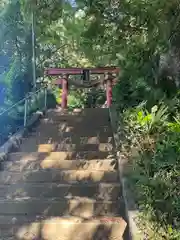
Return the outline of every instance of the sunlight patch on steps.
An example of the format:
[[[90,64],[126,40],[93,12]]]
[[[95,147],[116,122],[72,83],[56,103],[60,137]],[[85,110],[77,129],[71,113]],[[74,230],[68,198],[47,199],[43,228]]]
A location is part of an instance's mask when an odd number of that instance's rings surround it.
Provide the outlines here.
[[[8,156],[8,163],[9,165],[11,161],[14,162],[18,161],[21,162],[37,161],[41,161],[47,159],[53,159],[54,161],[73,160],[83,160],[81,159],[89,160],[106,159],[106,158],[110,159],[114,159],[114,155],[113,154],[109,154],[105,152],[89,151],[58,151],[54,152],[36,152],[30,153],[26,152],[10,153]]]
[[[56,150],[57,146],[57,144],[40,144],[38,147],[38,152],[52,152]]]
[[[77,161],[71,160],[66,161],[59,159],[52,159],[48,157],[47,158],[41,161],[40,164],[40,168],[44,169],[53,168],[60,169],[79,170],[114,170],[116,162],[112,159],[108,161],[110,162],[100,160],[96,159],[98,160],[75,160]],[[32,167],[33,169],[33,166]]]
[[[83,240],[81,239],[90,240],[100,240],[104,239],[111,240],[121,240],[124,232],[126,228],[127,224],[121,217],[117,218],[112,217],[108,219],[108,217],[102,217],[91,219],[85,220],[82,218],[76,217],[70,216],[72,217],[54,217],[41,221],[32,223],[28,225],[24,225],[17,230],[16,235],[17,239],[22,240],[20,239],[27,240],[35,240],[41,237],[46,240]]]
[[[84,183],[88,183],[88,181],[91,183],[96,183],[101,181],[108,182],[114,182],[118,180],[118,174],[116,170],[111,171],[97,170],[63,170],[59,171],[58,169],[52,169],[50,172],[48,168],[47,170],[40,170],[42,171],[37,170],[31,171],[17,172],[10,172],[6,171],[2,172],[0,176],[0,180],[2,184],[10,184],[15,183],[19,181],[25,181],[30,183],[37,182],[53,182],[62,181],[62,183],[75,183],[79,182]]]

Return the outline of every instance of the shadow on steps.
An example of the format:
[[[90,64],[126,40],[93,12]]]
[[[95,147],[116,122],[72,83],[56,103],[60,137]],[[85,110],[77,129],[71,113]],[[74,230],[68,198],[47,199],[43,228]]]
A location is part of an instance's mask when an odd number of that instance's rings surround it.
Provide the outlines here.
[[[74,240],[85,239],[90,240],[97,239],[101,240],[120,239],[126,239],[123,235],[126,225],[121,216],[125,217],[124,208],[124,204],[121,191],[121,186],[115,187],[119,181],[116,163],[105,165],[105,161],[109,160],[114,162],[113,150],[101,151],[102,149],[92,149],[95,140],[97,146],[101,143],[105,144],[109,142],[108,138],[112,138],[110,144],[113,144],[112,133],[109,124],[107,109],[99,110],[85,110],[80,114],[76,116],[61,116],[56,113],[46,116],[51,121],[43,121],[22,145],[20,152],[9,154],[9,162],[4,168],[5,171],[0,174],[0,179],[5,187],[0,189],[0,229],[4,229],[2,235],[10,237],[18,235],[18,239],[31,239],[29,240],[42,239],[52,240],[59,239]],[[87,170],[70,162],[66,169],[52,169],[52,166],[48,167],[47,160],[58,163],[60,167],[63,161],[67,161],[71,160],[75,162],[79,159],[86,161]],[[57,152],[57,142],[61,142],[69,136],[75,144],[74,149]],[[104,165],[96,165],[95,169],[91,168],[93,158],[98,164],[102,161]],[[83,148],[76,149],[81,145],[89,144],[85,152]],[[88,142],[90,138],[90,143],[80,142],[83,137],[87,137]],[[47,169],[35,168],[36,164],[47,167]],[[28,169],[28,162],[35,163]],[[51,136],[51,143],[47,143],[49,136]],[[12,161],[12,166],[8,169],[8,164]],[[19,163],[27,163],[22,167]],[[37,152],[40,144],[41,149]]]

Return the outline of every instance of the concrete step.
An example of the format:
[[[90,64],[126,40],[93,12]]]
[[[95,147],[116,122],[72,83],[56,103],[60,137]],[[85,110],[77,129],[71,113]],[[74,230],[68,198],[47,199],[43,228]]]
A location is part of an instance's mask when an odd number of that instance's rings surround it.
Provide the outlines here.
[[[80,121],[86,120],[88,121],[96,119],[98,121],[93,121],[93,123],[95,122],[102,123],[100,124],[108,122],[109,118],[109,113],[108,109],[102,109],[98,108],[100,109],[93,109],[83,110],[80,112],[75,114],[73,113],[63,113],[59,111],[53,110],[52,111],[47,113],[46,116],[46,118],[51,119],[55,119],[63,121],[72,121],[77,119]],[[102,121],[99,121],[100,120]]]
[[[15,200],[0,200],[0,215],[21,215],[32,216],[36,215],[53,216],[71,216],[69,215],[87,218],[99,216],[105,215],[110,216],[118,216],[121,212],[121,207],[123,211],[123,206],[121,201],[98,201],[87,198],[75,197],[72,199],[61,199],[57,200],[40,198],[38,199],[29,199],[21,200],[23,199]]]
[[[70,132],[72,134],[77,134],[75,135],[80,136],[84,134],[87,135],[91,136],[92,135],[97,135],[97,134],[101,136],[112,136],[112,132],[111,129],[109,125],[103,125],[105,126],[100,125],[96,126],[92,126],[92,123],[85,123],[87,124],[77,126],[77,125],[70,124],[65,127],[63,132]]]
[[[100,127],[104,128],[105,126],[109,126],[110,128],[110,123],[109,118],[108,116],[104,117],[99,114],[95,116],[61,116],[51,115],[46,117],[41,120],[41,123],[44,125],[52,125],[52,126],[64,124],[71,126],[86,126],[90,124],[93,126],[92,131],[94,127],[95,128]]]
[[[37,171],[33,170],[20,172],[14,172],[6,171],[0,172],[0,180],[1,184],[10,184],[15,183],[19,181],[32,182],[61,182],[62,184],[66,183],[83,182],[93,183],[102,182],[114,182],[118,181],[118,175],[117,171],[100,171],[78,170],[60,170],[52,169],[50,170],[43,170]]]
[[[125,216],[125,210],[118,173],[117,168],[117,163],[112,149],[113,141],[108,109],[85,109],[75,115],[52,110],[45,118],[41,120],[41,124],[36,126],[23,142],[19,152],[9,154],[8,161],[2,164],[1,168],[5,170],[0,173],[0,239],[12,240],[16,239],[67,240],[76,240],[85,239],[89,240],[116,239],[121,239],[127,225],[120,216]]]
[[[75,144],[70,144],[62,141],[62,143],[58,144],[39,144],[38,147],[38,152],[42,152],[47,150],[45,149],[49,149],[54,150],[54,148],[58,151],[94,151],[107,152],[112,151],[113,147],[112,144],[107,143],[97,144],[81,144],[83,145]]]
[[[107,159],[85,160],[68,160],[54,159],[50,157],[46,157],[43,159],[39,160],[29,159],[27,158],[19,160],[9,162],[9,161],[5,162],[1,164],[1,169],[5,170],[6,171],[19,171],[17,172],[24,170],[36,170],[53,168],[57,169],[66,170],[96,170],[111,171],[117,169],[117,161],[112,159],[108,160]]]
[[[112,140],[112,133],[111,128],[109,122],[105,122],[104,117],[100,116],[100,112],[96,118],[90,116],[86,117],[85,115],[82,119],[76,119],[76,116],[72,116],[70,121],[65,115],[64,120],[58,117],[56,120],[54,116],[49,116],[46,118],[41,120],[41,124],[34,128],[27,138],[23,140],[19,151],[32,152],[39,151],[39,145],[45,145],[52,144],[52,147],[49,146],[49,150],[45,151],[55,151],[57,144],[60,144],[56,150],[63,151],[71,150],[82,151],[88,151],[92,150],[96,151],[100,148],[104,149],[103,145],[107,145],[105,144],[108,143],[109,147],[112,148],[113,141]],[[71,146],[62,146],[62,143],[75,144]],[[96,119],[96,121],[93,120]]]
[[[46,159],[50,159],[54,161],[73,160],[78,160],[76,159],[82,160],[80,159],[89,160],[95,160],[100,159],[102,160],[107,158],[108,159],[114,159],[114,155],[111,154],[111,155],[106,152],[91,151],[77,152],[76,151],[70,152],[72,151],[66,152],[61,151],[59,152],[45,151],[43,152],[20,152],[10,153],[8,156],[8,161],[14,161],[12,162],[19,161],[38,161],[40,162]]]
[[[78,116],[70,115],[61,115],[59,116],[55,114],[51,114],[53,115],[46,116],[40,121],[43,123],[59,123],[66,122],[75,124],[91,122],[94,126],[101,125],[101,126],[106,124],[109,123],[109,120],[107,116],[105,118],[99,114],[95,116],[90,116],[76,115]],[[96,117],[96,121],[94,121],[95,119]]]
[[[102,240],[104,239],[109,240],[113,240],[117,239],[122,240],[127,224],[121,217],[110,217],[104,216],[86,220],[78,217],[69,217],[53,217],[48,219],[42,220],[44,219],[40,219],[34,220],[32,217],[32,220],[28,219],[29,221],[24,220],[28,218],[23,217],[21,222],[16,218],[12,217],[14,223],[12,225],[11,221],[11,217],[9,217],[10,221],[10,224],[6,224],[0,225],[1,233],[1,237],[9,237],[8,240],[12,237],[15,237],[11,239],[16,239],[20,240],[25,239],[32,240],[37,239],[56,240],[54,239],[61,240],[94,240]],[[5,222],[7,217],[3,217]]]
[[[13,200],[17,199],[19,200],[35,198],[46,198],[57,199],[55,198],[62,199],[66,198],[68,199],[72,199],[77,196],[81,197],[85,197],[96,200],[104,200],[109,201],[116,200],[120,197],[121,193],[121,185],[116,183],[110,183],[88,184],[71,184],[49,183],[25,183],[19,182],[21,183],[17,183],[8,185],[0,185],[0,199],[3,200],[7,199],[8,200]]]
[[[49,141],[45,141],[41,139],[37,139],[33,141],[32,140],[31,146],[28,146],[28,144],[20,147],[24,149],[22,150],[26,152],[29,151],[27,150],[33,147],[33,150],[38,152],[42,152],[61,151],[71,151],[69,152],[75,151],[79,151],[77,152],[84,151],[82,152],[89,151],[96,151],[105,152],[109,152],[113,150],[113,148],[112,144],[107,143],[97,144],[81,144],[83,145],[77,144],[72,144],[61,141],[63,140],[59,141],[62,143],[54,142],[56,143],[44,143]]]
[[[59,124],[53,123],[50,125],[46,125],[44,124],[42,125],[38,128],[32,130],[32,131],[28,136],[34,137],[32,136],[41,137],[39,136],[45,137],[49,136],[53,137],[57,137],[62,135],[63,134],[68,134],[71,136],[81,137],[82,136],[89,137],[98,136],[107,140],[108,137],[112,137],[112,132],[110,127],[108,126],[101,126],[93,127],[92,130],[89,126],[93,125],[91,123],[84,125],[74,125],[65,123],[63,124]],[[44,130],[45,128],[50,129],[45,131]]]
[[[94,135],[84,134],[80,136],[75,133],[71,132],[61,132],[57,133],[57,129],[56,132],[53,136],[53,138],[51,138],[45,133],[41,133],[39,137],[41,138],[41,141],[47,142],[51,140],[52,141],[59,143],[63,142],[75,144],[107,144],[105,143],[113,144],[113,137],[111,136],[107,136],[109,135],[105,133],[104,135]],[[37,137],[37,133],[33,133],[29,136]]]
[[[49,110],[48,111],[47,115],[50,116],[56,116],[63,117],[63,116],[67,117],[74,116],[74,113],[77,113],[76,116],[80,116],[93,117],[91,116],[97,115],[102,116],[104,119],[104,117],[108,117],[109,115],[109,113],[108,109],[100,108],[86,108],[84,109],[74,109],[73,112],[67,111],[66,112],[59,109],[55,109]]]
[[[103,122],[102,119],[100,123],[99,121],[93,123],[91,119],[90,121],[85,119],[81,121],[79,119],[78,121],[73,119],[74,120],[68,121],[70,120],[63,120],[63,121],[59,119],[48,119],[44,118],[46,119],[41,120],[41,125],[37,128],[36,129],[39,129],[43,127],[47,127],[52,128],[52,130],[58,129],[59,131],[70,132],[77,132],[77,128],[78,130],[78,131],[82,129],[86,132],[84,133],[93,133],[93,134],[97,132],[98,134],[98,132],[104,134],[102,133],[110,132],[111,129],[110,124],[109,122],[105,123],[101,123]],[[88,128],[91,126],[92,126],[92,128]],[[34,129],[35,131],[35,128],[33,128]],[[111,133],[112,135],[112,130]],[[83,132],[82,133],[83,135]]]
[[[84,134],[85,135],[79,136],[76,134],[71,133],[67,132],[62,132],[61,137],[62,141],[68,140],[67,141],[68,144],[68,141],[75,144],[79,143],[82,144],[101,144],[105,143],[104,144],[108,143],[113,144],[113,137],[110,136],[110,138],[107,134],[103,136],[94,136],[88,135],[88,136]]]
[[[78,135],[73,137],[66,137],[58,136],[58,134],[54,135],[53,134],[51,138],[50,135],[44,136],[34,136],[23,140],[23,141],[18,151],[23,152],[36,152],[36,151],[40,152],[61,151],[112,151],[113,147],[113,141],[109,142],[99,142],[92,138],[86,139],[88,138],[83,137],[83,138],[78,137]],[[107,139],[108,141],[108,136]]]

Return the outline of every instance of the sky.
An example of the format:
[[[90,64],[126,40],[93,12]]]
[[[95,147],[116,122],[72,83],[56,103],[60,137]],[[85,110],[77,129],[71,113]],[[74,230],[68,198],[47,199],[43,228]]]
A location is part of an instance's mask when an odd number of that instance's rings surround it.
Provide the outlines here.
[[[76,0],[68,0],[68,2],[73,6],[71,7],[76,7]]]

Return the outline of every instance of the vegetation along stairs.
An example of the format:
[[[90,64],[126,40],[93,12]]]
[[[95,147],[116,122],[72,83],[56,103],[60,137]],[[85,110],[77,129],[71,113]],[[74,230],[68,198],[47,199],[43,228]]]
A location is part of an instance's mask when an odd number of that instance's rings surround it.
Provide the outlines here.
[[[57,109],[48,111],[46,115],[34,129],[24,139],[18,151],[9,153],[8,160],[1,165],[0,180],[0,239],[10,240],[11,239],[30,239],[61,240],[124,239],[128,239],[128,230],[122,194],[121,184],[119,180],[118,168],[115,155],[113,148],[114,144],[113,137],[110,125],[108,109],[96,108],[92,109],[88,108],[75,113],[63,113]]]

